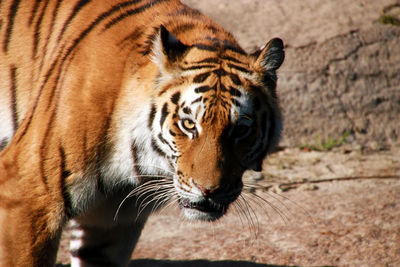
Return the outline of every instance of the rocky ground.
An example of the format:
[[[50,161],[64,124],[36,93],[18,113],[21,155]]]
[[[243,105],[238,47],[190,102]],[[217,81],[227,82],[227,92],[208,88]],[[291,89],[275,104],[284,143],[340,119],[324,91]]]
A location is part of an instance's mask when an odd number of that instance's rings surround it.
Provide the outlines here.
[[[400,37],[400,2],[393,0],[338,0],[334,1],[314,0],[219,0],[185,0],[189,5],[199,8],[236,35],[243,47],[250,51],[277,35],[286,42],[286,60],[279,73],[279,94],[285,118],[285,133],[281,144],[284,148],[265,159],[263,173],[250,173],[245,176],[246,188],[242,198],[221,221],[211,224],[185,222],[174,206],[151,217],[132,256],[131,266],[208,266],[213,267],[234,266],[400,266]],[[58,259],[59,263],[68,264],[67,243],[69,234],[66,230]]]

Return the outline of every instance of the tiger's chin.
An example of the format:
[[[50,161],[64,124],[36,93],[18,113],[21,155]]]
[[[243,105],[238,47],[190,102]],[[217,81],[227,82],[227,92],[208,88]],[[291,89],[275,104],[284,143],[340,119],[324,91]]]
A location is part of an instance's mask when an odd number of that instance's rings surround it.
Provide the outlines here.
[[[229,204],[221,204],[215,203],[209,200],[206,200],[198,202],[192,202],[186,198],[180,198],[179,201],[179,205],[185,217],[191,220],[211,221],[215,221],[222,217],[226,213],[228,209]]]

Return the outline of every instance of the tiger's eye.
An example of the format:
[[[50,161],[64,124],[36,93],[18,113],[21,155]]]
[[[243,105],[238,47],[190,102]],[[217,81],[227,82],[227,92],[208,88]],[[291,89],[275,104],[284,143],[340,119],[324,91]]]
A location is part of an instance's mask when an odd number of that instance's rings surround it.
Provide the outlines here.
[[[186,120],[183,120],[183,125],[186,129],[191,130],[193,130],[195,127],[195,123],[192,121],[188,119],[184,119]]]

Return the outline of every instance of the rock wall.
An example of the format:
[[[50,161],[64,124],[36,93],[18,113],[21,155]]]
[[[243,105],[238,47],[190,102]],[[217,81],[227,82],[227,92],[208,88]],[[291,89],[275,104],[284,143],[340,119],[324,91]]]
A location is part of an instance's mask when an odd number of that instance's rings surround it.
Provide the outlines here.
[[[316,43],[297,48],[286,48],[286,62],[280,73],[279,88],[279,93],[285,117],[285,127],[283,144],[292,146],[322,142],[329,137],[336,140],[340,139],[346,132],[351,133],[350,137],[346,138],[347,142],[375,149],[400,142],[400,27],[384,26],[378,24],[368,30],[353,32],[335,37],[322,43]]]

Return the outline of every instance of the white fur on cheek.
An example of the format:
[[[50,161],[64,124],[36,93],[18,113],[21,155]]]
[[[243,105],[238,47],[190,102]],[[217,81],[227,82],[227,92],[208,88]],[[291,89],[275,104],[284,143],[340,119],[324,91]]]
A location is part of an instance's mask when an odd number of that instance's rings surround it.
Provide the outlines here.
[[[197,85],[192,85],[188,87],[184,93],[180,102],[180,104],[184,102],[185,102],[185,106],[190,108],[192,115],[191,119],[198,122],[198,129],[197,129],[199,133],[200,134],[202,130],[201,125],[201,119],[205,111],[204,105],[202,101],[197,102],[195,103],[191,103],[194,101],[199,98],[203,96],[203,93],[197,93],[196,94],[195,89],[200,86],[196,84]],[[179,115],[182,119],[183,118],[187,115],[180,109]]]
[[[107,154],[101,170],[104,184],[107,188],[112,188],[116,186],[125,184],[138,185],[139,181],[135,172],[135,164],[139,164],[133,160],[132,147],[134,140],[141,140],[144,142],[151,138],[151,133],[147,126],[147,121],[149,117],[151,106],[149,97],[142,94],[138,94],[138,90],[145,90],[139,87],[134,80],[124,86],[129,89],[123,91],[121,98],[123,100],[116,105],[112,123],[112,133],[109,133],[111,145],[111,149]],[[139,153],[147,153],[148,148],[144,147],[140,147]],[[137,108],[140,102],[141,107]]]

